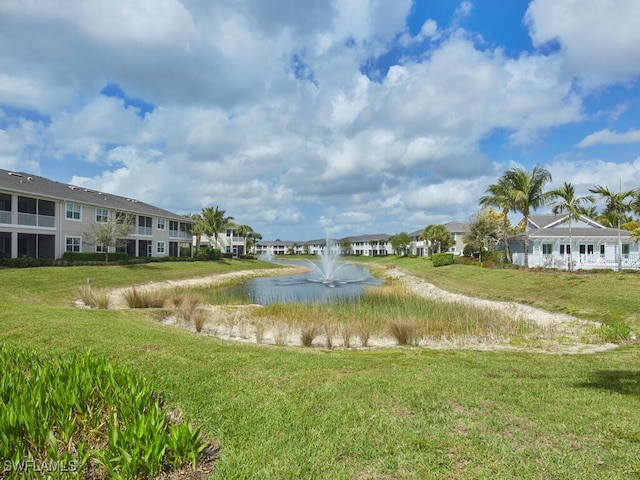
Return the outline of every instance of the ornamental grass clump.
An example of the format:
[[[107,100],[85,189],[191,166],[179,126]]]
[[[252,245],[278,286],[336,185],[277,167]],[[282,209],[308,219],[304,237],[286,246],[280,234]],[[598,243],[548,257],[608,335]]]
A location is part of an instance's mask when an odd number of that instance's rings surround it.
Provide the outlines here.
[[[187,419],[180,421],[171,420],[153,386],[127,368],[119,368],[103,359],[94,357],[88,353],[84,355],[41,357],[32,351],[11,349],[6,346],[0,346],[0,370],[2,374],[0,385],[0,456],[4,461],[5,472],[19,474],[20,464],[47,465],[66,470],[78,478],[152,478],[186,466],[195,467],[207,447],[200,433]],[[54,477],[63,471],[51,471]]]
[[[89,285],[83,285],[79,290],[80,299],[83,303],[85,305],[91,308],[107,309],[109,305],[109,298],[107,294],[104,290],[98,289],[94,289]]]
[[[399,319],[388,322],[388,330],[392,337],[396,340],[397,344],[401,346],[410,345],[418,345],[420,340],[420,329],[416,320],[414,319],[409,319],[403,320]]]
[[[129,308],[162,308],[169,297],[169,294],[165,291],[155,289],[143,290],[133,287],[124,291],[123,296]]]

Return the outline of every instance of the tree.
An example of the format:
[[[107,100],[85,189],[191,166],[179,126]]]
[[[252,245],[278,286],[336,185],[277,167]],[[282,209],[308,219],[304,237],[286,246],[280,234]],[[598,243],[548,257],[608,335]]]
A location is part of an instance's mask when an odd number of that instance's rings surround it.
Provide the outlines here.
[[[244,243],[244,253],[246,256],[247,252],[247,241],[248,237],[253,230],[249,225],[240,225],[235,227],[235,231],[237,232],[239,236],[243,237]]]
[[[192,226],[191,230],[193,234],[196,238],[196,245],[195,254],[196,256],[200,254],[201,241],[202,235],[206,235],[206,227],[200,214],[186,214],[185,217],[189,218],[194,222]]]
[[[95,222],[91,225],[90,230],[85,236],[89,243],[93,243],[101,247],[105,255],[105,262],[108,262],[108,252],[109,248],[116,248],[125,244],[131,228],[134,224],[135,216],[128,214],[119,213],[114,216],[109,216],[106,222]]]
[[[504,175],[496,183],[489,186],[485,191],[486,195],[481,197],[479,202],[481,206],[488,207],[493,206],[501,209],[503,218],[501,231],[502,235],[502,244],[504,249],[506,262],[511,262],[508,244],[509,224],[508,213],[516,211],[516,204],[513,195],[513,191],[511,186]]]
[[[232,226],[234,217],[230,216],[225,216],[226,210],[220,210],[217,205],[216,207],[208,207],[204,208],[201,214],[204,232],[208,236],[211,244],[211,239],[213,239],[215,248],[219,245],[218,236],[221,231]]]
[[[479,212],[472,216],[469,222],[469,230],[464,238],[465,243],[471,247],[472,251],[476,251],[480,252],[480,259],[482,250],[493,250],[500,241],[502,230],[502,214],[498,212],[488,209]]]
[[[450,232],[445,225],[433,225],[433,224],[426,227],[423,231],[421,238],[427,241],[432,245],[437,245],[437,253],[441,253],[443,250],[447,250],[454,244],[455,240]],[[433,251],[429,252],[433,254]]]
[[[398,234],[391,237],[390,242],[391,240],[391,245],[395,252],[402,256],[406,255],[407,248],[411,242],[410,238],[407,232],[402,232]]]
[[[345,238],[340,241],[340,248],[343,254],[345,255],[349,255],[351,254],[352,246],[352,242],[348,239],[350,238]]]
[[[261,234],[252,230],[252,231],[248,233],[247,240],[248,238],[248,242],[251,246],[250,248],[252,252],[257,242],[259,242],[263,238]]]
[[[622,264],[621,239],[620,232],[621,224],[627,221],[625,214],[633,209],[633,197],[638,196],[638,190],[633,190],[621,191],[617,193],[612,192],[605,186],[597,185],[589,191],[602,197],[605,201],[605,207],[603,213],[608,219],[612,226],[616,225],[618,232],[618,250],[617,255],[618,271],[622,271]]]
[[[569,228],[569,271],[573,270],[573,262],[572,225],[572,221],[580,221],[582,214],[582,204],[596,202],[592,195],[577,197],[575,194],[575,187],[570,183],[564,182],[563,186],[548,193],[551,200],[552,212],[557,215],[566,212],[567,216],[563,222],[568,222]]]
[[[529,218],[532,211],[546,204],[549,195],[544,190],[545,185],[553,179],[550,172],[539,166],[535,166],[531,172],[519,167],[514,167],[503,174],[503,177],[509,188],[514,202],[514,209],[522,214],[524,218],[524,264],[527,269],[529,265],[528,261],[529,245]]]

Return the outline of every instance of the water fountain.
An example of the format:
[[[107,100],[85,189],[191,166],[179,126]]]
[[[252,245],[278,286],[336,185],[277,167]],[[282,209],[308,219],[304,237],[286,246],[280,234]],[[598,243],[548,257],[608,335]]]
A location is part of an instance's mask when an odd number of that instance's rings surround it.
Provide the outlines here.
[[[309,267],[309,272],[281,277],[261,277],[248,280],[243,287],[255,303],[265,304],[277,302],[313,302],[317,301],[326,302],[339,298],[356,298],[362,294],[364,285],[379,285],[383,282],[371,276],[369,271],[365,266],[340,261],[340,246],[327,240],[323,249],[319,252],[317,261],[303,260],[304,265]],[[273,262],[288,264],[300,264],[300,260],[279,258]]]
[[[341,271],[345,271],[346,264],[337,262],[341,252],[338,245],[331,243],[327,240],[325,247],[319,252],[320,262],[313,262],[309,261],[308,264],[311,268],[312,271],[320,275],[319,279],[308,278],[309,281],[318,281],[329,287],[334,287],[338,284],[347,282],[348,279],[339,277],[338,275]]]

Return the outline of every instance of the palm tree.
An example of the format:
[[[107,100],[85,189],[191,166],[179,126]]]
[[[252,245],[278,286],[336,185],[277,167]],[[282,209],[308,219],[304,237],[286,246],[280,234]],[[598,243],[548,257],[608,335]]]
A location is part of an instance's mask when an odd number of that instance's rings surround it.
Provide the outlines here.
[[[214,249],[218,244],[218,236],[221,231],[233,225],[232,221],[234,217],[230,216],[225,216],[226,210],[220,210],[217,205],[216,207],[207,207],[203,209],[201,215],[205,233],[209,238],[214,240]]]
[[[206,234],[206,227],[200,214],[191,214],[189,213],[184,216],[190,219],[194,222],[191,228],[191,231],[196,238],[196,243],[195,256],[199,255],[200,251],[201,241],[201,237]]]
[[[515,167],[511,169],[503,174],[504,180],[510,189],[514,204],[515,210],[521,212],[524,218],[524,264],[527,269],[529,266],[528,260],[529,240],[529,219],[531,211],[536,209],[546,204],[549,195],[544,190],[545,185],[553,179],[549,171],[539,166],[535,166],[531,172],[529,172],[519,167]]]
[[[515,202],[512,190],[504,175],[496,183],[489,186],[485,191],[486,195],[481,197],[479,202],[481,206],[493,206],[502,209],[503,220],[502,233],[502,241],[505,254],[505,262],[511,262],[508,245],[508,228],[509,222],[508,217],[508,213],[516,210]]]
[[[588,191],[592,193],[599,194],[605,201],[605,208],[603,214],[609,219],[612,226],[616,224],[618,232],[618,250],[617,255],[618,271],[622,271],[622,259],[620,230],[621,224],[627,221],[625,214],[633,209],[634,201],[633,197],[638,195],[638,190],[631,190],[621,191],[617,193],[609,191],[608,187],[597,185]]]
[[[235,232],[244,239],[244,252],[245,256],[248,252],[247,251],[247,240],[248,236],[253,232],[253,228],[248,225],[240,225],[236,227],[235,228]]]
[[[569,222],[569,270],[573,270],[573,264],[572,225],[572,220],[579,221],[583,214],[582,203],[595,203],[594,197],[590,195],[580,197],[576,197],[575,192],[575,187],[570,183],[564,182],[563,186],[547,193],[552,198],[551,203],[553,214],[560,214],[566,212],[567,215],[563,222]]]
[[[442,249],[448,249],[455,241],[451,233],[445,225],[428,225],[423,231],[421,235],[422,239],[429,241],[430,245],[434,245],[437,244],[438,248],[438,253],[441,253]]]

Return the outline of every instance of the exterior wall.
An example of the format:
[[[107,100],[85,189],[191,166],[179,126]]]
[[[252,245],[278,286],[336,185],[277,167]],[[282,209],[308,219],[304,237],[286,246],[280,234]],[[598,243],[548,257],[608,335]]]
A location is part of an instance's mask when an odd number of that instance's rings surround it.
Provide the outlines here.
[[[616,238],[594,239],[574,239],[572,244],[574,250],[571,256],[568,239],[548,238],[550,239],[530,239],[529,246],[529,267],[541,267],[548,268],[569,269],[570,261],[574,262],[573,269],[618,268],[618,242]],[[640,255],[637,243],[624,238],[622,242],[622,268],[640,268]],[[524,266],[524,249],[522,241],[510,244],[514,264]]]
[[[99,248],[87,237],[95,221],[98,208],[107,211],[109,216],[115,215],[115,210],[91,205],[10,192],[1,191],[2,195],[11,197],[11,211],[3,210],[0,214],[0,255],[15,258],[19,256],[27,256],[60,258],[68,248],[81,252],[96,252]],[[188,229],[189,222],[172,221],[178,226],[175,230],[169,230],[170,219],[162,217],[151,217],[151,228],[142,228],[138,226],[138,219],[146,215],[135,215],[135,223],[126,239],[134,241],[135,247],[134,256],[148,256],[159,257],[169,255],[170,244],[173,244],[173,250],[180,255],[180,247],[189,247],[191,239]],[[53,202],[53,216],[19,212],[18,200],[20,196],[26,202],[48,205]],[[157,219],[164,220],[164,229],[158,227],[163,223]],[[145,248],[150,245],[150,252]]]
[[[233,229],[227,229],[223,232],[217,234],[217,241],[214,242],[213,239],[206,235],[201,235],[200,242],[201,246],[207,246],[220,249],[222,253],[232,254],[233,256],[244,255],[245,253],[245,238],[236,235]],[[193,247],[196,247],[197,240],[195,236],[192,236]]]

